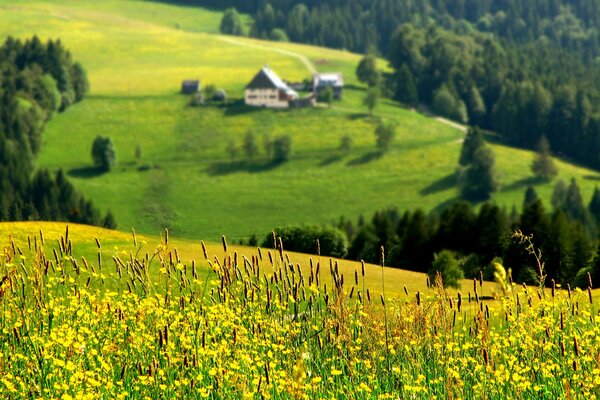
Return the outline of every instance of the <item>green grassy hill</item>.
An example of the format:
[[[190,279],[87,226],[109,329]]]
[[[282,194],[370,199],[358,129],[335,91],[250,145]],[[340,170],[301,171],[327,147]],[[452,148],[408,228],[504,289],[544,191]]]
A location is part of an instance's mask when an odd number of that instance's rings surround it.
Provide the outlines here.
[[[331,222],[343,215],[352,218],[389,206],[433,209],[456,197],[453,177],[464,132],[384,100],[370,118],[361,104],[364,90],[353,74],[360,55],[290,43],[275,43],[217,35],[220,14],[210,11],[143,1],[22,1],[17,5],[7,0],[0,0],[0,37],[11,35],[25,38],[35,34],[43,38],[59,38],[88,71],[92,91],[84,101],[48,123],[45,146],[38,160],[39,167],[66,169],[78,189],[115,215],[122,231],[134,227],[140,232],[154,234],[167,225],[178,237],[216,240],[224,233],[234,240],[256,233],[263,235],[276,225]],[[188,107],[189,99],[177,94],[182,79],[197,78],[226,89],[231,98],[241,98],[245,84],[266,63],[286,79],[295,81],[310,77],[310,67],[322,71],[343,71],[348,86],[344,100],[328,108],[289,111],[251,110],[244,107]],[[263,136],[291,135],[293,144],[293,158],[289,163],[273,168],[249,167],[243,163],[231,161],[225,149],[231,141],[240,145],[247,131],[252,130],[261,144]],[[494,200],[507,206],[520,205],[529,176],[532,153],[494,145],[502,188]],[[111,174],[95,175],[91,169],[90,145],[97,135],[108,135],[114,140],[120,165]],[[379,119],[395,123],[398,133],[390,151],[380,158],[375,155],[373,130]],[[561,179],[579,178],[586,202],[599,178],[597,173],[560,162]],[[342,136],[348,134],[355,140],[351,153],[342,157],[336,151]],[[142,163],[155,166],[142,172],[133,155],[138,144],[142,150]],[[543,198],[549,199],[552,183],[535,187]]]

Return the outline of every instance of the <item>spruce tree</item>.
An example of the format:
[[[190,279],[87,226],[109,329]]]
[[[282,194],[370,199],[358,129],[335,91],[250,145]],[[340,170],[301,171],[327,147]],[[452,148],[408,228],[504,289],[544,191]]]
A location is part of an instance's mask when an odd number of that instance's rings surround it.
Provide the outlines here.
[[[567,190],[565,201],[563,208],[565,213],[569,219],[576,220],[584,224],[588,224],[588,215],[583,203],[583,200],[578,186],[575,179],[573,178]]]
[[[564,180],[560,179],[561,180],[557,181],[553,190],[551,201],[554,210],[559,209],[563,207],[565,203],[567,195],[567,186]]]
[[[596,186],[591,200],[588,206],[588,209],[590,213],[595,220],[597,224],[600,223],[600,191],[597,186]]]
[[[380,93],[379,94],[379,89],[376,87],[369,87],[366,92],[365,96],[363,99],[363,104],[367,107],[369,111],[369,115],[372,116],[374,108],[377,106],[378,101]]]
[[[538,200],[539,198],[535,190],[532,186],[528,186],[525,192],[525,195],[523,205],[523,209],[524,209],[534,202]]]
[[[371,87],[377,86],[379,82],[381,77],[376,65],[376,60],[375,56],[371,55],[365,55],[360,61],[357,67],[356,71],[356,75],[359,81],[364,83]]]
[[[462,170],[459,176],[459,186],[461,197],[467,200],[474,201],[488,200],[492,193],[497,190],[498,186],[495,171],[495,158],[491,149],[487,146],[483,146],[474,153],[473,161]]]
[[[411,106],[417,106],[419,101],[417,88],[414,77],[407,64],[403,64],[403,65],[398,72],[396,78],[396,84],[395,99],[400,102],[406,105]]]
[[[220,26],[220,33],[239,36],[241,36],[244,34],[243,27],[240,16],[235,8],[229,8],[225,10]]]
[[[558,171],[552,159],[550,152],[550,146],[548,141],[545,136],[542,136],[538,144],[538,151],[536,156],[531,166],[531,169],[534,175],[539,178],[545,180],[549,180],[557,175]]]
[[[484,141],[483,136],[479,128],[475,127],[476,128],[469,128],[464,140],[459,160],[459,165],[464,166],[470,164],[473,160],[475,152],[485,144]]]

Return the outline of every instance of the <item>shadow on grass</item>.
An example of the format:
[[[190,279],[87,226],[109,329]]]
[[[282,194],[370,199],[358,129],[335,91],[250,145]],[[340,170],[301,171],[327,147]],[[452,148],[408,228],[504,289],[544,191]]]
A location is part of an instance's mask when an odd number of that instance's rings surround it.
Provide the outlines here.
[[[72,169],[67,172],[67,175],[74,178],[92,178],[100,176],[106,173],[103,169],[93,166],[95,167],[90,167],[76,168]]]
[[[421,190],[418,194],[425,196],[433,194],[450,189],[456,187],[457,181],[457,177],[455,173],[451,173],[444,177],[433,182],[429,185]]]
[[[268,172],[285,163],[283,162],[276,162],[272,161],[262,162],[234,161],[229,162],[220,162],[214,163],[207,167],[205,171],[209,176],[217,176],[233,174],[242,172],[257,173]]]
[[[600,181],[600,176],[596,175],[586,175],[582,177],[584,178],[582,179],[593,181]]]
[[[320,162],[319,165],[321,167],[326,167],[337,162],[341,161],[345,156],[345,154],[337,154],[329,157]]]
[[[362,119],[366,119],[371,117],[371,115],[367,113],[352,113],[347,116],[347,119],[353,121]]]
[[[347,166],[356,166],[363,165],[376,160],[380,159],[384,154],[384,152],[380,151],[372,151],[352,160],[348,161]]]
[[[346,90],[351,90],[365,92],[366,90],[367,89],[363,86],[359,86],[354,84],[346,84],[345,87]]]
[[[224,110],[224,116],[228,117],[232,117],[236,116],[249,114],[258,112],[267,108],[265,107],[249,106],[244,103],[246,102],[242,99],[240,100],[231,101],[226,103],[220,104],[217,107]]]
[[[523,178],[503,187],[501,190],[503,192],[511,191],[525,188],[529,186],[532,186],[546,183],[549,181],[538,177],[531,176],[529,177]]]

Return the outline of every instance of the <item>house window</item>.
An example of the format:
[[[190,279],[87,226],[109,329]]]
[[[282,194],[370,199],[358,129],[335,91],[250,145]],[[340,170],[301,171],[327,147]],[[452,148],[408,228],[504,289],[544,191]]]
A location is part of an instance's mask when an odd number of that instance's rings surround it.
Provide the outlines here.
[[[255,99],[258,97],[255,95],[250,95],[249,94],[248,99]]]

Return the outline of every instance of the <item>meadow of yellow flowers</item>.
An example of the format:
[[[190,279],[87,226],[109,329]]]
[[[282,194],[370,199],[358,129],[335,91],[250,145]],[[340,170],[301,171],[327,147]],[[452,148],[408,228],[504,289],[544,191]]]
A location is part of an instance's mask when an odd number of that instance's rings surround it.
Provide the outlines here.
[[[167,234],[157,250],[143,255],[137,242],[130,251],[103,258],[99,240],[97,259],[75,258],[67,232],[53,249],[40,232],[24,249],[13,243],[3,250],[0,276],[0,398],[87,399],[245,398],[320,399],[445,399],[571,398],[594,399],[600,394],[600,318],[590,290],[520,288],[494,300],[480,299],[477,280],[464,295],[448,297],[439,279],[427,293],[410,293],[403,299],[375,297],[364,284],[364,269],[359,269],[351,276],[342,276],[335,262],[315,257],[308,271],[290,263],[279,242],[276,251],[259,250],[249,255],[230,254],[222,259],[203,254],[209,273],[197,265],[182,263],[176,250],[170,248]]]

